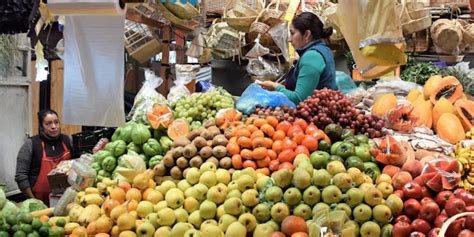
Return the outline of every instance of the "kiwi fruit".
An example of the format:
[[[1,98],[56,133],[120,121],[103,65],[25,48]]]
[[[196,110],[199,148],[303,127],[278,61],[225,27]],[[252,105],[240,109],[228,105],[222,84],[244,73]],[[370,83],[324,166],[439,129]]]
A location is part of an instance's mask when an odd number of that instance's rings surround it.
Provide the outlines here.
[[[194,138],[192,143],[194,144],[197,149],[201,148],[205,146],[207,146],[207,141],[203,137],[199,136],[195,138]]]
[[[206,140],[212,140],[214,137],[213,133],[209,129],[205,129],[200,135]]]
[[[196,155],[197,153],[197,149],[195,145],[193,144],[189,144],[185,146],[183,150],[183,156],[186,158],[190,158]]]
[[[221,145],[217,146],[216,145],[213,149],[213,155],[218,158],[220,158],[224,157],[227,153],[226,147]]]
[[[191,167],[193,167],[200,168],[201,164],[202,166],[203,160],[200,156],[196,156],[194,157],[191,159],[190,158],[189,165]]]
[[[231,168],[232,164],[231,158],[227,157],[224,157],[219,160],[219,167],[224,168],[222,169],[227,169]]]
[[[200,136],[201,132],[205,129],[203,128],[197,128],[199,129],[195,129],[190,132],[187,136],[187,138],[189,141],[193,141],[196,137]]]
[[[189,168],[187,168],[182,171],[182,176],[185,177],[186,177],[187,171],[188,173]]]
[[[212,140],[208,140],[207,143],[208,146],[212,147]]]
[[[170,173],[171,177],[176,180],[178,180],[182,179],[183,175],[181,169],[179,167],[175,166],[171,168]]]
[[[210,120],[206,120],[203,122],[203,126],[204,128],[208,128],[215,125],[215,122],[214,122]]]
[[[177,159],[176,162],[176,166],[177,166],[182,169],[187,168],[188,166],[188,160],[186,158],[182,157],[181,157]]]
[[[163,163],[164,162],[160,162],[160,163],[156,165],[153,169],[155,176],[164,176],[166,173],[166,168]]]
[[[173,157],[169,156],[165,156],[162,161],[162,162],[164,165],[164,166],[169,168],[174,166],[175,165],[175,161],[174,161]]]
[[[173,157],[171,158],[175,158],[175,159],[182,156],[183,154],[183,152],[184,148],[182,147],[178,147],[174,148],[164,156],[167,157],[165,156],[169,154]]]
[[[222,145],[220,146],[226,146],[228,142],[228,140],[224,135],[220,134],[216,136],[213,139],[213,144],[211,145],[216,146]]]
[[[207,159],[206,162],[211,162],[215,164],[217,168],[218,166],[219,168],[219,160],[215,157],[211,157]]]
[[[221,133],[220,129],[216,126],[215,125],[208,128],[206,129],[211,132],[212,136],[214,137],[221,134]]]
[[[206,159],[210,157],[213,153],[213,149],[209,146],[206,146],[201,148],[199,154],[202,159]]]
[[[191,143],[191,142],[188,138],[184,137],[180,137],[176,138],[173,142],[173,145],[171,146],[176,147],[183,147]]]

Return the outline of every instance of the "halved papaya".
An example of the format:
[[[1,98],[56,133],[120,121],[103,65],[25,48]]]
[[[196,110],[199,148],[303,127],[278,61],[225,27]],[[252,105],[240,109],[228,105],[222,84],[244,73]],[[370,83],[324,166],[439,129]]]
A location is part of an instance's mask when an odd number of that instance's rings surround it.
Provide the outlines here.
[[[452,144],[455,144],[465,138],[465,132],[460,120],[459,119],[456,115],[448,113],[443,113],[445,114],[442,114],[438,121],[436,125],[436,130],[440,138]]]
[[[461,99],[457,101],[456,100],[454,107],[457,115],[460,119],[465,131],[467,131],[471,129],[474,125],[474,102],[466,99]]]
[[[168,127],[167,134],[170,138],[174,140],[180,137],[185,137],[189,134],[190,126],[189,128],[189,123],[184,119],[176,119],[178,120],[174,120]]]
[[[454,114],[454,108],[451,102],[445,98],[441,98],[441,99],[437,101],[433,108],[432,114],[433,118],[433,124],[435,128],[438,120],[441,115],[445,113],[449,113]]]
[[[398,131],[408,133],[410,133],[416,124],[418,120],[418,117],[413,114],[414,106],[410,104],[402,104],[389,111],[387,115],[387,126],[392,129]]]
[[[440,75],[433,75],[425,82],[423,94],[425,99],[429,99],[432,92],[439,84],[443,79],[444,78]]]
[[[147,113],[147,117],[150,124],[153,129],[157,129],[161,126],[165,128],[167,128],[172,121],[173,120],[173,116],[172,111],[168,106],[159,104],[155,104],[152,111]]]
[[[463,89],[462,85],[455,77],[451,76],[446,76],[448,77],[443,78],[432,92],[430,95],[430,100],[434,105],[440,99],[444,97],[444,98],[448,99],[451,103],[453,103],[461,97],[463,93]]]

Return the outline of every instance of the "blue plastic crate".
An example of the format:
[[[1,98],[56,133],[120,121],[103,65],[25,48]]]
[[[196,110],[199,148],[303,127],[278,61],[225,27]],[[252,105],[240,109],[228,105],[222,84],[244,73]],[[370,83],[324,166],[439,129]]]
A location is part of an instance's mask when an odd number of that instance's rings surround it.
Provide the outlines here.
[[[180,0],[181,3],[186,4],[184,3],[188,2],[194,6],[198,5],[197,4],[197,0]],[[173,3],[177,1],[178,0],[168,0],[169,2]],[[163,3],[167,2],[167,0],[162,0],[160,1]]]

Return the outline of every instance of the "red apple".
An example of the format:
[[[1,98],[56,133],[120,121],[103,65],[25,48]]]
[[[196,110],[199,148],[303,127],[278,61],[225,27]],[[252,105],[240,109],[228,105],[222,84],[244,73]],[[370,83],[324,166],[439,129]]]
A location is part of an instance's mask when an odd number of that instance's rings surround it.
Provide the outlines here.
[[[413,218],[411,219],[417,218],[418,215],[421,207],[421,205],[417,200],[412,198],[413,199],[410,199],[405,202],[404,203],[404,212],[408,217]]]
[[[422,204],[419,214],[419,218],[423,219],[429,222],[432,222],[440,213],[440,209],[438,205],[433,201],[434,202],[429,202],[424,204],[424,205]]]
[[[458,189],[454,191],[454,196],[464,201],[467,206],[469,206],[474,205],[474,194],[466,190],[462,189]]]
[[[422,206],[427,203],[430,202],[435,202],[432,198],[428,197],[423,197],[425,198],[422,198],[420,202]]]
[[[420,232],[427,235],[431,228],[430,224],[425,220],[421,219],[415,219],[411,224],[412,231],[416,231]]]
[[[441,228],[437,227],[429,231],[428,235],[426,236],[429,237],[438,237],[440,229]]]
[[[439,227],[440,229],[443,224],[445,222],[450,218],[445,215],[440,215],[436,217],[434,223],[434,227]]]
[[[417,183],[413,181],[405,184],[402,189],[404,193],[404,196],[409,199],[410,198],[419,199],[423,197],[422,194],[422,190],[421,186]]]
[[[474,230],[474,216],[467,216],[465,220],[465,228],[470,230]]]
[[[462,199],[456,198],[455,197],[450,199],[446,202],[445,208],[447,215],[450,217],[459,213],[464,212],[466,205]]]
[[[411,232],[409,236],[412,237],[426,237],[426,235],[420,232],[416,231],[415,232]]]
[[[443,209],[440,214],[441,215],[446,216],[447,218],[447,214],[445,209]]]
[[[474,212],[474,205],[469,205],[471,206],[466,206],[465,211],[466,212]]]
[[[411,220],[408,216],[404,215],[399,215],[401,216],[396,217],[394,221],[394,223],[403,222],[410,224],[411,222]]]
[[[425,197],[431,197],[433,196],[431,191],[425,186],[421,186],[422,192],[422,196]]]
[[[436,197],[435,198],[436,203],[441,207],[439,208],[444,208],[445,205],[447,200],[449,200],[454,194],[450,191],[443,191],[439,193],[438,193]]]
[[[474,237],[474,232],[473,232],[469,229],[467,228],[463,230],[458,234],[458,237]]]
[[[417,176],[413,181],[419,184],[420,186],[424,186],[424,182],[422,178],[420,177],[422,176]]]
[[[404,194],[403,190],[395,190],[394,193],[396,195],[402,199],[403,201],[405,197]]]
[[[405,222],[398,222],[393,226],[392,233],[392,237],[406,237],[410,235],[411,231],[411,225]]]
[[[449,237],[457,237],[459,233],[460,233],[463,228],[464,223],[464,219],[462,218],[455,220],[454,222],[449,225],[446,232],[446,236]]]

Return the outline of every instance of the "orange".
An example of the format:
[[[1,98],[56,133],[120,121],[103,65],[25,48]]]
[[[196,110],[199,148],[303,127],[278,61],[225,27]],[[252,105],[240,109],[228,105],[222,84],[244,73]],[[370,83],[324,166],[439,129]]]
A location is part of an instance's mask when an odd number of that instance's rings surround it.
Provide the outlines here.
[[[308,135],[306,135],[303,140],[301,144],[307,148],[311,152],[316,151],[318,148],[318,141],[315,137]]]
[[[260,129],[254,125],[250,124],[249,126],[248,124],[246,128],[252,133]]]
[[[286,136],[285,132],[281,130],[276,130],[273,136],[272,137],[272,138],[274,141],[279,140],[283,140]]]
[[[239,137],[245,137],[249,138],[251,136],[251,132],[247,129],[246,128],[242,128],[242,129],[237,130],[237,134],[235,134]]]
[[[285,132],[285,134],[287,133],[291,126],[292,126],[290,122],[286,121],[283,121],[281,122],[277,125],[276,130],[280,130]]]
[[[226,129],[224,133],[224,135],[227,136],[225,137],[229,139],[235,137],[237,134],[237,129],[238,131],[237,127],[230,127]]]
[[[49,221],[49,217],[47,215],[43,215],[40,217],[40,221],[43,222],[48,222]]]
[[[263,168],[268,167],[270,164],[271,160],[268,156],[264,158],[256,161],[258,167]]]
[[[277,118],[274,116],[267,116],[266,119],[267,123],[271,125],[272,127],[276,128],[276,126],[277,126],[279,122]]]
[[[253,121],[253,125],[257,126],[256,127],[260,128],[264,125],[268,123],[267,122],[266,119],[262,118],[258,118]]]
[[[232,155],[239,154],[241,150],[240,149],[240,148],[238,144],[233,142],[229,142],[226,146],[226,149],[228,153]]]
[[[260,129],[262,131],[268,136],[271,137],[274,135],[275,130],[272,126],[268,124],[264,124]]]
[[[272,160],[273,160],[277,159],[277,154],[274,150],[270,149],[268,149],[267,152],[267,156]]]
[[[243,149],[240,154],[242,158],[242,159],[247,160],[253,159],[252,158],[252,151],[248,149]]]
[[[254,120],[258,119],[259,118],[255,115],[252,115],[246,119],[245,124],[248,125],[253,124]]]
[[[266,147],[266,143],[265,138],[261,137],[257,137],[252,140],[252,146],[253,148],[262,147]]]
[[[272,145],[272,150],[277,153],[280,153],[283,149],[283,141],[277,140],[278,141],[274,141]]]
[[[278,161],[279,159],[280,163],[287,162],[293,162],[293,161],[295,157],[296,156],[294,151],[290,149],[285,149],[287,150],[283,150],[278,156]]]
[[[257,169],[257,166],[255,162],[251,160],[245,160],[243,163],[243,168],[247,168],[250,167],[254,169]]]
[[[306,128],[305,130],[305,134],[310,135],[311,135],[319,129],[313,124],[309,124]]]
[[[262,138],[266,135],[260,130],[257,130],[253,132],[252,133],[250,137],[252,140],[256,138]]]
[[[273,144],[273,140],[269,138],[264,138],[265,140],[265,144],[266,148],[270,149],[271,148]]]
[[[264,159],[267,155],[267,148],[263,147],[258,147],[253,150],[251,156],[254,157],[252,158],[257,160]]]
[[[237,142],[237,143],[240,147],[247,148],[251,148],[252,146],[252,140],[250,138],[246,137],[238,137]]]
[[[231,159],[232,165],[234,169],[242,169],[243,165],[242,163],[242,159],[241,155],[237,154],[234,154]]]
[[[296,134],[300,133],[304,133],[302,128],[298,125],[294,125],[290,127],[287,133],[287,136],[291,138],[293,138]]]

